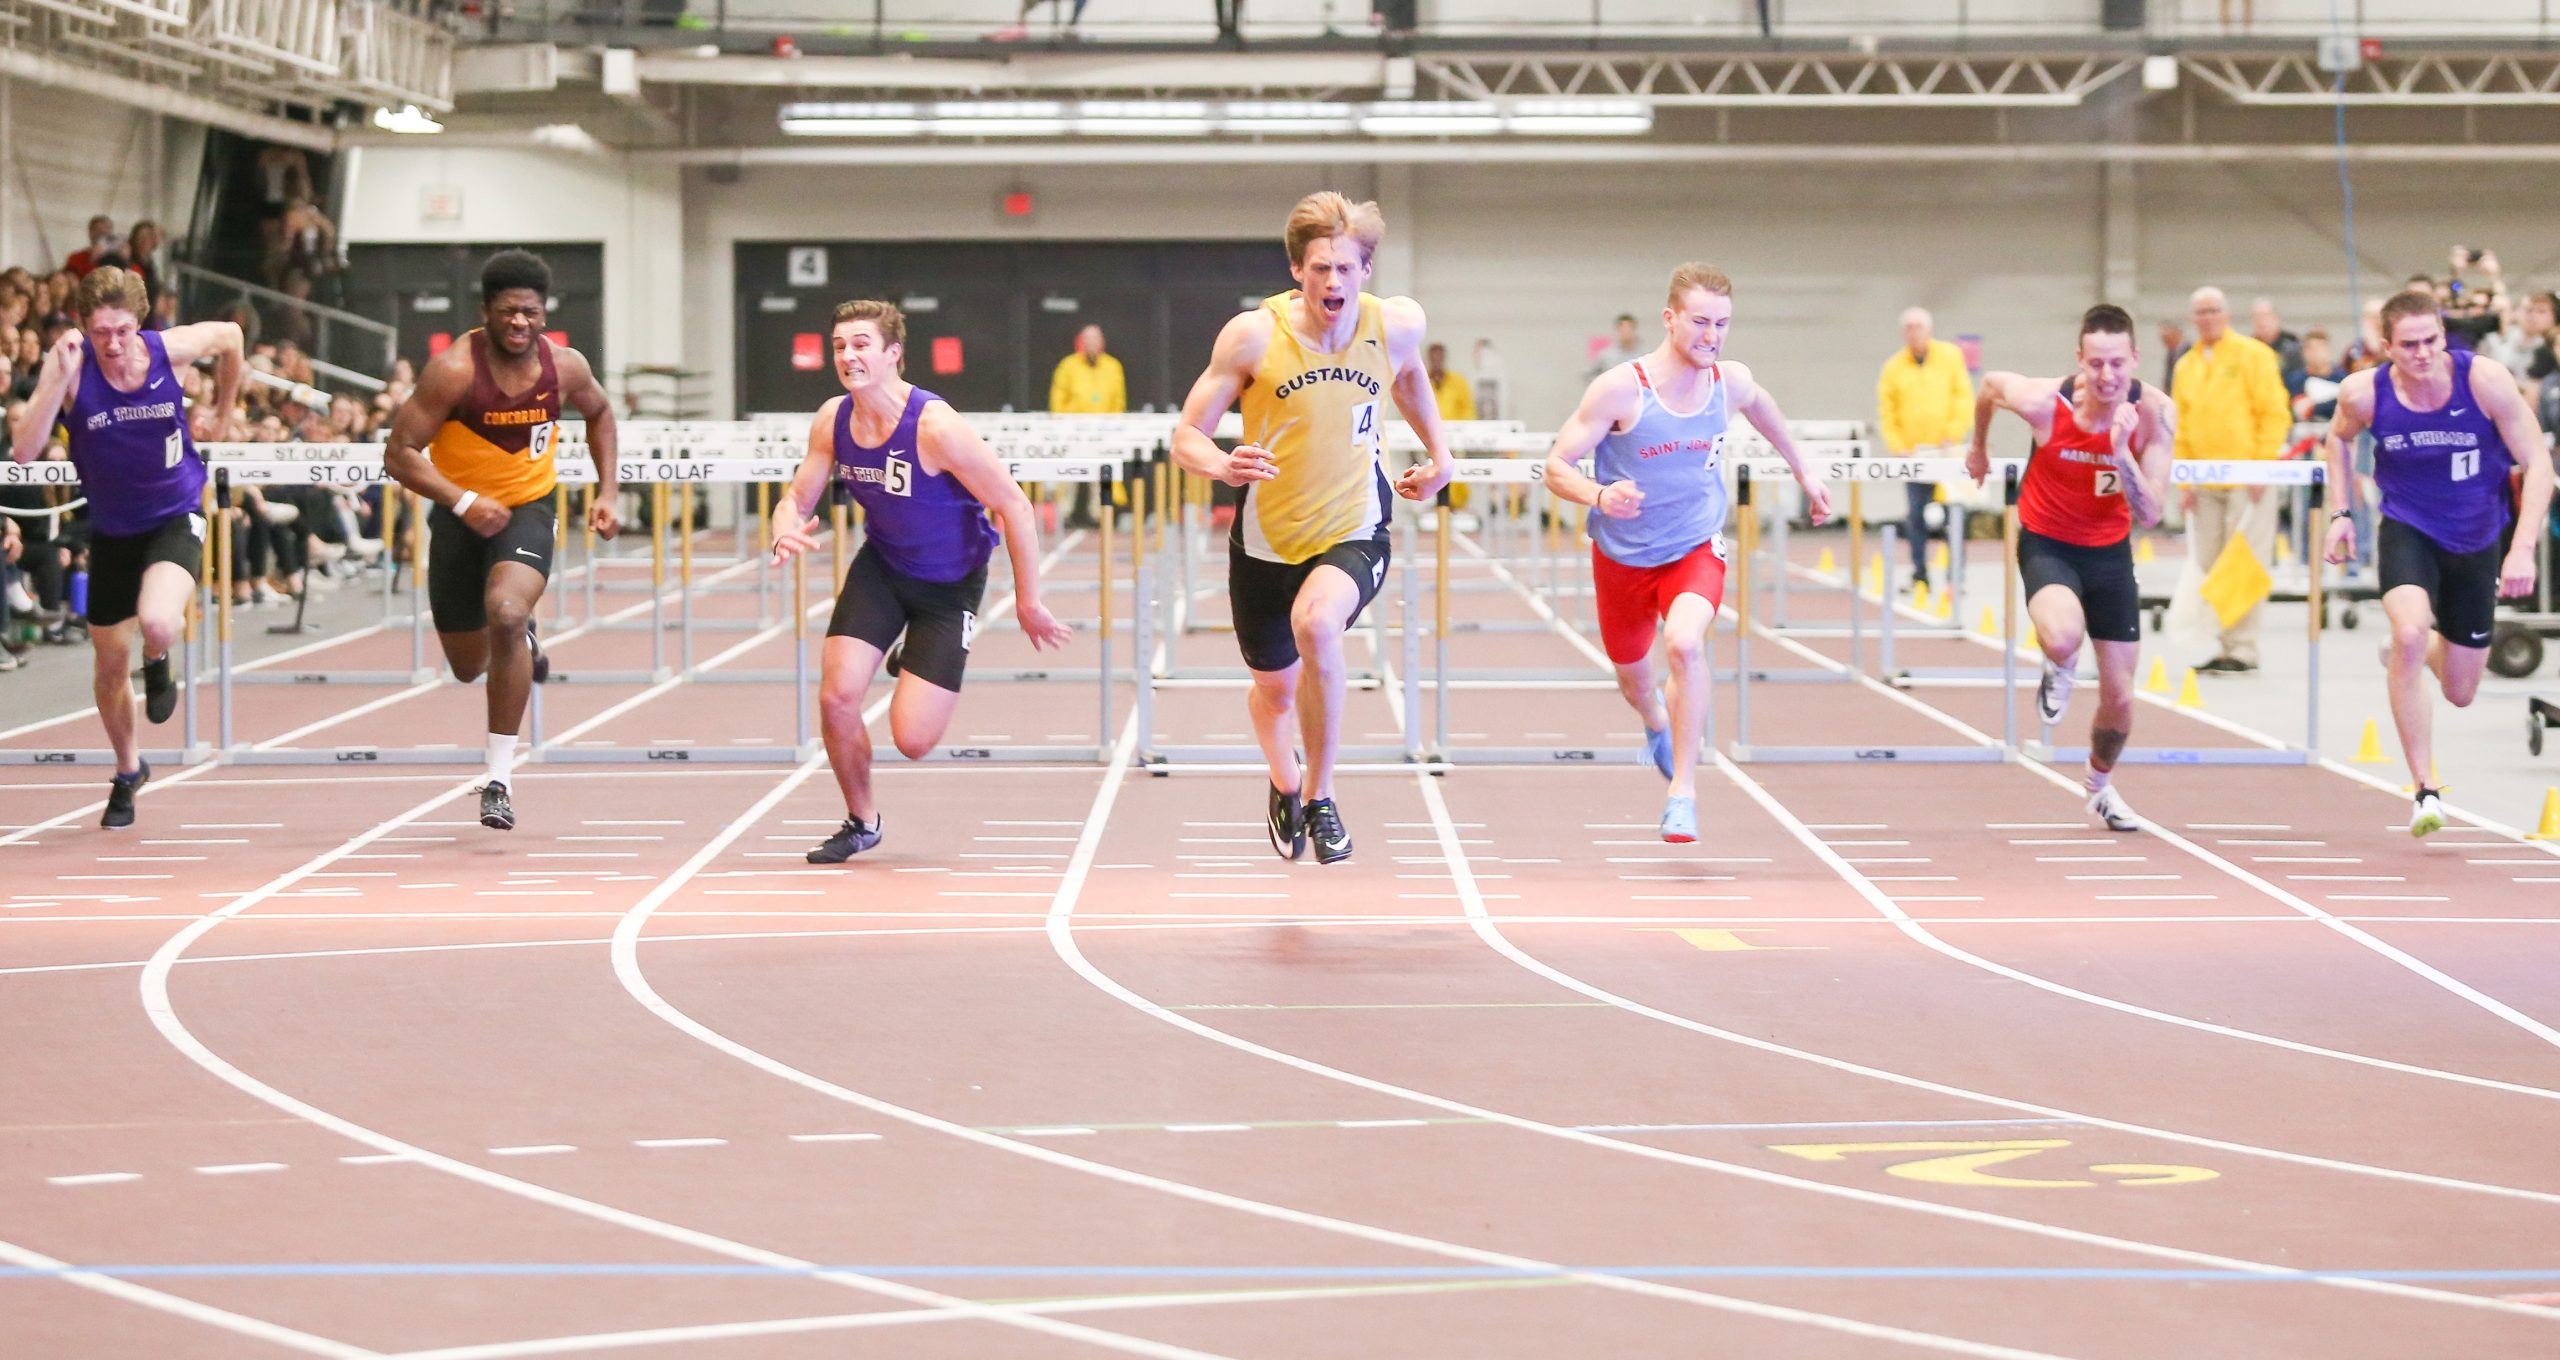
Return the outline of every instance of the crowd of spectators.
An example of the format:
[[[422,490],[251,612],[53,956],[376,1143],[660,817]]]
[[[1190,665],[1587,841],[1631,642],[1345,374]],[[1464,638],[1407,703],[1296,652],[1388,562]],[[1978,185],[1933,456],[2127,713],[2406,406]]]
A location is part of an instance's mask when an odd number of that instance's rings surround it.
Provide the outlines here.
[[[377,493],[324,486],[236,486],[221,512],[232,523],[232,602],[239,607],[279,607],[312,588],[326,589],[381,560]],[[242,319],[250,342],[238,400],[229,411],[212,410],[213,379],[199,368],[179,372],[197,443],[342,443],[377,441],[415,381],[408,361],[397,363],[382,392],[363,397],[321,391],[303,341],[292,325],[260,327],[255,315]],[[87,520],[78,486],[0,486],[0,671],[18,669],[36,646],[84,642]],[[90,221],[85,241],[56,269],[40,274],[20,266],[0,271],[0,412],[14,433],[38,380],[44,355],[74,320],[69,311],[72,291],[88,271],[113,263],[142,275],[152,299],[147,329],[162,329],[179,322],[176,291],[163,286],[157,254],[163,242],[156,225],[144,220],[118,236],[109,217]],[[40,458],[67,461],[67,444],[57,426]]]

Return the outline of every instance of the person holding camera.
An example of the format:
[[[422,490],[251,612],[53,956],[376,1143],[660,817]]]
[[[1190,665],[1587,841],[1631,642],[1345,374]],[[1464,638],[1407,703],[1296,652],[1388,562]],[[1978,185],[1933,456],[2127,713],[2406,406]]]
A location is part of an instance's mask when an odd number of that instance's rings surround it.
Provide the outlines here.
[[[2449,253],[2449,273],[2437,289],[2441,320],[2450,349],[2475,351],[2505,328],[2507,308],[2502,270],[2494,251],[2457,245]],[[2477,282],[2465,282],[2465,271],[2478,274]]]

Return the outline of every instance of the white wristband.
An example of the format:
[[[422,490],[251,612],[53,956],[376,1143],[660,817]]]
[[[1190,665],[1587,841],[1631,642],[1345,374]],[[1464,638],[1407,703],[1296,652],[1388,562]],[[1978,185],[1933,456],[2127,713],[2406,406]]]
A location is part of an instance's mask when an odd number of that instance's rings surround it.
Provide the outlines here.
[[[478,492],[469,490],[465,490],[453,504],[450,510],[457,516],[463,515],[478,497]]]

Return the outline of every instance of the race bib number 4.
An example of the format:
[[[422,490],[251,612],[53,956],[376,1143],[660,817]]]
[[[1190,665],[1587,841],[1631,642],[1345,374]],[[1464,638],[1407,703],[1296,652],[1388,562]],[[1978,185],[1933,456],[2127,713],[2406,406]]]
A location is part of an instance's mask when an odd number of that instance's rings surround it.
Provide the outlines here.
[[[1355,449],[1365,451],[1374,457],[1383,455],[1382,440],[1383,432],[1378,419],[1378,402],[1357,403],[1352,409],[1352,442]]]

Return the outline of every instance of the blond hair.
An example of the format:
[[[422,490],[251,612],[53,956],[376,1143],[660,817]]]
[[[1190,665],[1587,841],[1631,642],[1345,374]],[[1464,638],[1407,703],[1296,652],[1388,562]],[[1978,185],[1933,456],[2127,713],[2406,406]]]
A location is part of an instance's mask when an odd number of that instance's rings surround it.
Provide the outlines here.
[[[1729,276],[1715,267],[1701,263],[1689,262],[1678,266],[1671,275],[1667,295],[1666,307],[1677,310],[1687,291],[1702,288],[1711,294],[1731,298],[1732,286]]]
[[[140,275],[117,266],[100,266],[82,278],[73,293],[72,310],[84,325],[97,310],[110,307],[122,309],[141,319],[150,309],[148,289]]]
[[[1386,229],[1381,209],[1373,200],[1355,204],[1340,192],[1322,190],[1302,198],[1290,211],[1283,234],[1291,267],[1302,265],[1307,246],[1314,241],[1348,236],[1360,247],[1364,262],[1371,259]]]
[[[902,312],[894,303],[877,299],[861,299],[841,303],[834,311],[830,329],[852,321],[868,321],[873,323],[879,332],[883,346],[901,346],[898,368],[903,373],[905,334],[905,320]]]

